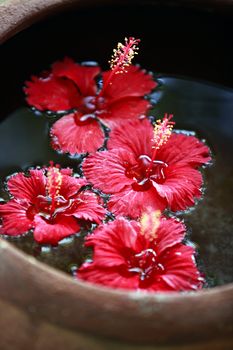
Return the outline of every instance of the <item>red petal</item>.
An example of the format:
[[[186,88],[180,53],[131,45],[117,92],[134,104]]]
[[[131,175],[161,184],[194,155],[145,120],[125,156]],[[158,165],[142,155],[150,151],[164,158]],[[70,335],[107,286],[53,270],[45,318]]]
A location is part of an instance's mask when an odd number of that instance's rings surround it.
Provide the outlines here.
[[[69,198],[75,195],[80,189],[82,187],[88,184],[87,180],[83,178],[76,178],[71,176],[65,175],[63,175],[62,178],[62,182],[61,187],[59,192],[61,196],[68,199]],[[61,168],[61,172],[62,174],[62,170]]]
[[[52,142],[53,147],[63,152],[67,152],[73,155],[77,153],[81,153],[94,152],[103,145],[104,139],[104,135],[102,130],[100,126],[97,121],[92,121],[91,123],[81,126],[76,124],[75,119],[75,114],[70,114],[63,117],[56,122],[54,124],[51,130]]]
[[[137,248],[137,236],[139,229],[139,224],[134,221],[130,222],[122,217],[116,220],[101,226],[94,231],[94,233],[87,237],[86,246],[94,246],[94,263],[90,264],[83,264],[77,273],[77,277],[86,280],[90,282],[118,288],[131,289],[137,289],[138,285],[138,275],[133,275],[127,272],[127,263],[125,255],[122,253],[129,248],[130,251]]]
[[[86,177],[94,186],[98,188],[107,193],[114,193],[120,191],[132,183],[132,179],[127,178],[125,175],[125,171],[124,162],[129,160],[128,156],[129,154],[123,150],[119,150],[117,151],[107,151],[99,152],[90,156],[84,160],[83,166],[83,170]]]
[[[109,267],[119,266],[128,264],[127,263],[125,256],[121,253],[128,248],[128,249],[137,251],[138,246],[137,237],[139,230],[139,224],[134,221],[129,221],[123,218],[119,218],[114,221],[107,224],[102,225],[94,231],[91,235],[87,236],[86,241],[86,246],[94,246],[94,261],[96,266]]]
[[[97,223],[99,223],[103,220],[106,213],[103,207],[99,204],[99,200],[97,196],[98,195],[96,195],[90,191],[85,191],[81,193],[80,193],[77,198],[80,202],[76,208],[72,213],[72,215],[76,217],[77,219],[81,219],[93,221]]]
[[[127,68],[128,73],[115,74],[111,80],[111,84],[108,85],[104,91],[104,96],[112,102],[119,99],[127,97],[141,97],[151,92],[158,84],[153,80],[153,76],[147,73],[143,70],[136,66],[131,66]],[[103,73],[103,82],[107,81],[109,76],[113,71],[108,71]]]
[[[150,103],[147,101],[141,98],[126,98],[128,99],[119,100],[112,104],[108,106],[107,112],[105,113],[100,114],[100,118],[99,119],[106,125],[110,128],[112,128],[120,123],[124,122],[127,120],[140,118],[145,117],[145,114],[150,107]]]
[[[186,229],[184,224],[172,218],[167,219],[165,218],[161,218],[160,225],[157,231],[156,248],[157,254],[160,255],[164,253],[166,249],[170,248],[179,243],[181,243],[184,238]]]
[[[86,280],[90,282],[118,288],[131,289],[137,289],[141,288],[150,291],[174,291],[193,290],[201,288],[203,281],[195,264],[194,257],[194,249],[172,241],[172,233],[174,233],[174,241],[180,242],[184,235],[184,226],[173,219],[167,219],[163,218],[158,233],[158,238],[154,249],[153,243],[141,235],[139,222],[133,221],[128,221],[122,218],[119,218],[114,221],[103,225],[96,229],[93,234],[87,237],[86,245],[94,247],[94,259],[93,263],[86,263],[77,271],[77,277]],[[137,253],[149,248],[157,252],[157,263],[164,267],[160,272],[155,269],[153,274],[148,282],[140,280],[138,272],[134,274],[129,271],[128,260]]]
[[[180,291],[194,290],[202,288],[203,281],[197,268],[194,259],[195,250],[191,247],[180,244],[176,245],[168,251],[161,261],[161,262],[165,269],[166,273],[161,275],[161,279],[167,284],[169,289]]]
[[[188,136],[183,134],[179,134],[173,133],[168,141],[158,152],[158,158],[164,160],[169,164],[171,164],[190,165],[196,167],[206,163],[211,160],[209,148],[195,137],[193,136]]]
[[[72,176],[73,174],[73,169],[69,168],[62,168],[61,170],[60,168],[60,172],[63,176],[64,175]]]
[[[66,237],[78,232],[80,228],[78,224],[76,219],[71,216],[60,216],[55,219],[54,223],[50,223],[46,221],[40,216],[36,215],[34,219],[35,225],[34,234],[34,238],[38,243],[43,244],[48,244],[55,245],[61,240]]]
[[[25,201],[21,201],[11,200],[7,203],[2,205],[0,205],[0,213],[2,220],[2,226],[0,229],[0,233],[3,234],[7,235],[14,236],[20,235],[27,232],[28,231],[33,227],[33,223],[32,221],[28,219],[27,215],[28,203]]]
[[[45,196],[46,192],[45,185],[46,187],[46,180],[44,174],[42,170],[30,170],[30,176],[26,177],[23,173],[19,173],[15,175],[12,176],[8,181],[7,185],[10,192],[15,198],[20,199],[24,199],[32,203],[33,203],[35,199],[38,195],[42,195]]]
[[[65,58],[63,61],[55,62],[52,67],[52,73],[57,77],[64,77],[69,79],[73,81],[78,87],[80,91],[83,96],[91,96],[95,95],[97,91],[96,86],[95,78],[100,72],[100,67],[96,66],[91,67],[79,65],[69,58]]]
[[[52,75],[46,78],[42,78],[32,77],[32,81],[27,81],[26,83],[25,92],[27,96],[27,100],[28,104],[42,111],[49,110],[54,111],[65,110],[69,110],[76,107],[80,106],[80,96],[78,91],[73,82],[65,79],[53,77]]]
[[[141,120],[135,120],[129,121],[114,128],[110,135],[110,139],[108,141],[108,149],[110,150],[114,149],[123,148],[127,152],[133,153],[137,157],[141,155],[146,155],[151,156],[152,150],[153,127],[150,122],[146,118]]]
[[[183,210],[195,204],[194,198],[198,198],[201,196],[201,192],[200,188],[202,184],[202,176],[200,172],[187,166],[183,167],[173,165],[167,168],[166,179],[164,183],[160,184],[153,182],[153,185],[160,197],[166,200],[167,204],[173,212],[174,211]]]
[[[162,211],[166,208],[166,203],[156,192],[153,188],[146,191],[134,191],[131,186],[129,186],[120,192],[112,194],[110,199],[108,203],[108,207],[110,211],[117,215],[121,215],[128,216],[132,218],[138,218],[145,211],[148,206],[153,210],[158,210]]]
[[[138,289],[138,275],[127,277],[121,275],[117,269],[109,268],[102,268],[93,264],[85,263],[77,272],[77,278],[96,284],[100,284],[108,287],[125,289],[130,290],[134,290]]]

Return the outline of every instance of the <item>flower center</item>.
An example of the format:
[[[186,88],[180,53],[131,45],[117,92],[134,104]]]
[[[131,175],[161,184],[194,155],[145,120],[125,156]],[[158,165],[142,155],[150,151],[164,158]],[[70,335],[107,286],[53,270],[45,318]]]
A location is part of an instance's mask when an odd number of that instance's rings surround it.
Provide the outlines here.
[[[104,98],[100,96],[87,96],[83,98],[83,100],[82,104],[79,109],[75,114],[75,121],[77,125],[86,125],[91,123],[96,120],[98,116],[102,114],[105,110],[106,106],[106,102]]]
[[[39,195],[36,199],[33,205],[30,206],[27,212],[28,217],[33,220],[34,216],[38,214],[46,219],[46,220],[51,221],[57,216],[57,214],[64,212],[71,207],[73,203],[73,199],[67,200],[62,196],[57,196],[53,201],[52,197]]]
[[[55,166],[54,167],[52,161],[47,173],[46,196],[40,195],[37,196],[33,204],[29,208],[27,212],[28,217],[33,220],[34,216],[38,214],[42,216],[47,220],[51,221],[55,218],[57,214],[65,211],[72,206],[73,200],[71,199],[65,199],[60,193],[63,177],[58,167]]]
[[[156,252],[152,249],[146,249],[132,256],[128,262],[128,271],[130,272],[139,274],[141,282],[142,281],[146,280],[144,279],[149,279],[155,273],[161,272],[164,271],[164,266],[158,262],[157,256]]]
[[[129,178],[133,179],[134,181],[132,185],[132,188],[137,191],[145,191],[149,189],[153,185],[153,181],[159,183],[163,183],[166,178],[166,168],[169,166],[165,162],[158,160],[153,160],[149,156],[145,155],[141,155],[138,159],[136,164],[133,165],[125,164],[126,166],[125,175]]]

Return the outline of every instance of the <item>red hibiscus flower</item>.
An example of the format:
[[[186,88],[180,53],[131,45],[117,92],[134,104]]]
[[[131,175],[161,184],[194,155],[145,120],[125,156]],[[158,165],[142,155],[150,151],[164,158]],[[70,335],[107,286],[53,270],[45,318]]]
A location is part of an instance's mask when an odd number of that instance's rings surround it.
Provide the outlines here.
[[[65,58],[63,62],[57,62],[52,65],[51,71],[40,77],[33,76],[31,81],[26,82],[25,90],[28,104],[42,111],[50,110],[55,112],[60,111],[67,111],[67,114],[55,122],[51,130],[52,141],[53,147],[60,150],[71,154],[91,152],[95,151],[103,145],[104,139],[104,134],[99,122],[111,128],[120,122],[129,119],[135,119],[144,115],[150,106],[150,103],[144,99],[144,95],[148,94],[157,85],[153,80],[152,76],[136,66],[127,67],[127,71],[125,71],[125,67],[132,62],[132,54],[136,49],[137,40],[130,38],[126,45],[123,45],[115,52],[122,53],[112,60],[111,70],[102,73],[103,85],[102,90],[97,87],[96,79],[100,73],[100,67],[79,65],[69,58]],[[71,109],[76,111],[70,113]]]
[[[125,215],[135,218],[139,217],[144,210],[144,206],[149,206],[156,210],[163,210],[168,207],[173,211],[183,210],[194,205],[194,198],[199,198],[201,195],[202,175],[196,168],[201,165],[207,163],[210,159],[208,147],[201,142],[194,136],[188,136],[183,134],[171,133],[172,123],[169,118],[165,117],[162,122],[158,121],[154,129],[148,120],[140,120],[130,121],[119,126],[112,131],[108,144],[109,150],[90,155],[84,162],[83,167],[84,173],[87,178],[94,186],[111,195],[108,208],[116,214]]]
[[[30,170],[28,176],[21,173],[12,176],[8,181],[8,189],[12,197],[6,204],[0,205],[0,215],[2,219],[1,234],[13,236],[21,235],[32,229],[34,233],[34,239],[41,244],[47,244],[56,245],[58,241],[70,235],[77,233],[80,229],[78,219],[90,220],[98,223],[103,219],[105,212],[99,203],[96,195],[89,191],[81,191],[82,187],[88,183],[85,179],[73,177],[70,169],[61,169],[51,165],[48,169],[42,169]]]
[[[194,259],[194,248],[185,245],[181,243],[185,234],[185,228],[183,224],[173,219],[168,219],[162,218],[158,226],[156,225],[155,230],[151,230],[152,236],[149,235],[148,226],[145,233],[143,219],[140,223],[135,221],[129,221],[119,216],[115,221],[102,225],[86,238],[86,246],[90,246],[94,248],[93,263],[84,263],[77,272],[77,278],[106,286],[131,290],[141,289],[151,291],[187,291],[201,289],[204,281],[197,269]]]

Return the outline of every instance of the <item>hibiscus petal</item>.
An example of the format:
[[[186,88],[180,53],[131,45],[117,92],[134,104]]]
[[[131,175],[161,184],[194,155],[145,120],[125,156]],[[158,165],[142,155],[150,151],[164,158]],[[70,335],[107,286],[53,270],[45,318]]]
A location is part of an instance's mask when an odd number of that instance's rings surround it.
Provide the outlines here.
[[[45,196],[46,192],[45,185],[46,187],[46,179],[44,174],[42,170],[36,170],[30,170],[29,172],[30,176],[26,176],[22,173],[19,173],[15,175],[11,176],[7,183],[8,189],[13,196],[18,199],[24,199],[32,203],[33,203],[38,195],[42,195]]]
[[[111,80],[111,84],[108,84],[104,92],[104,96],[111,102],[115,101],[122,98],[129,97],[140,97],[145,95],[151,92],[151,90],[155,88],[158,84],[153,80],[153,76],[145,71],[136,66],[131,65],[127,68],[127,72],[120,74],[115,74]],[[103,85],[107,81],[112,71],[107,71],[103,73]]]
[[[77,153],[81,153],[94,152],[103,145],[104,139],[104,134],[99,124],[95,120],[88,124],[78,125],[75,121],[75,114],[70,114],[63,117],[53,124],[51,131],[52,141],[52,146],[56,149],[60,150],[63,152],[67,152],[73,155]]]
[[[106,125],[110,128],[112,128],[116,126],[120,123],[127,121],[125,120],[130,120],[145,117],[145,114],[150,107],[150,103],[148,101],[141,98],[128,98],[120,100],[119,100],[112,104],[108,106],[107,112],[100,114],[100,118],[99,119]]]
[[[130,161],[128,153],[124,150],[118,150],[114,151],[105,151],[96,153],[90,156],[84,160],[83,165],[83,170],[86,177],[96,188],[98,188],[107,193],[114,193],[120,191],[132,183],[132,179],[127,178],[125,175],[125,171],[124,162]]]
[[[57,77],[63,77],[67,78],[71,80],[78,86],[79,90],[83,96],[92,96],[96,94],[97,90],[95,79],[100,72],[100,66],[83,66],[76,63],[71,59],[67,57],[62,61],[55,62],[52,66],[52,73]]]
[[[99,223],[103,220],[106,213],[105,209],[99,204],[99,199],[96,194],[90,191],[84,191],[79,194],[76,199],[80,201],[72,212],[72,215],[76,217],[77,219],[81,219],[93,221],[97,223]]]
[[[172,232],[175,236],[174,240],[180,242],[184,235],[184,226],[175,220],[162,218],[160,231],[158,229],[158,239],[156,244],[141,234],[141,230],[140,223],[135,221],[129,221],[123,218],[118,218],[114,221],[100,226],[90,235],[86,239],[86,246],[90,246],[94,248],[93,263],[84,263],[81,268],[77,271],[77,278],[115,288],[134,289],[142,289],[150,291],[172,291],[195,290],[202,287],[203,281],[197,268],[194,259],[194,249],[180,243],[172,244]],[[155,259],[150,260],[143,259],[138,261],[139,253],[145,254],[145,248],[150,254],[152,250],[155,254]],[[146,279],[141,278],[141,269],[146,269],[149,274]]]
[[[147,207],[149,207],[153,210],[158,210],[163,211],[166,206],[166,201],[158,195],[154,189],[152,188],[146,191],[137,191],[133,190],[131,186],[129,186],[122,191],[112,194],[110,199],[108,203],[108,207],[110,211],[117,215],[123,215],[128,216],[132,218],[137,218],[143,214]]]
[[[209,148],[202,142],[197,139],[196,137],[173,133],[168,141],[158,152],[158,159],[163,159],[166,163],[171,164],[190,165],[194,167],[197,167],[203,164],[205,164],[211,160]]]
[[[27,215],[28,203],[25,201],[21,201],[11,200],[7,203],[2,205],[0,205],[0,213],[2,220],[2,225],[0,229],[0,234],[10,235],[11,236],[15,236],[23,234],[30,230],[33,226],[33,221],[28,218]]]
[[[167,219],[163,217],[162,219],[161,217],[160,225],[157,231],[156,248],[157,254],[160,255],[164,253],[166,249],[168,249],[179,243],[181,243],[184,238],[186,229],[184,224],[175,219],[171,218]]]
[[[63,176],[64,175],[72,176],[73,174],[73,169],[69,168],[62,168],[61,170],[60,168],[60,172]]]
[[[123,218],[118,218],[117,220],[101,226],[94,231],[91,235],[87,236],[85,246],[94,246],[94,261],[96,266],[103,267],[113,267],[127,265],[126,255],[130,249],[130,251],[140,249],[140,242],[138,242],[137,237],[139,230],[139,224],[134,221],[129,221]]]
[[[203,280],[200,275],[200,273],[197,269],[194,258],[195,250],[191,247],[179,244],[166,252],[166,256],[163,257],[162,263],[166,271],[166,274],[161,275],[161,279],[172,289],[177,291],[188,290],[194,290],[202,288]]]
[[[110,268],[111,269],[106,268],[102,268],[93,264],[85,263],[77,272],[77,278],[96,284],[100,284],[106,286],[114,288],[118,288],[130,290],[134,289],[134,290],[138,288],[138,275],[132,275],[129,277],[120,274],[117,268],[116,269]]]
[[[123,148],[126,152],[130,152],[134,154],[137,159],[141,155],[146,155],[150,156],[152,152],[152,148],[153,128],[150,122],[146,118],[141,120],[136,120],[128,121],[114,128],[110,135],[110,139],[108,141],[108,149],[110,150],[114,149]]]
[[[65,175],[63,175],[62,178],[62,182],[61,187],[59,191],[60,195],[67,199],[73,196],[79,191],[81,187],[86,186],[88,183],[86,179],[84,178],[76,178],[71,176]],[[62,171],[61,172],[62,174]]]
[[[55,245],[61,240],[66,237],[76,233],[80,230],[79,226],[76,219],[71,216],[59,216],[55,219],[53,223],[51,223],[45,220],[40,216],[36,215],[34,219],[35,226],[34,233],[34,238],[38,243],[43,244],[48,244]]]
[[[184,167],[174,165],[167,168],[165,183],[161,184],[154,182],[153,181],[153,185],[160,197],[166,200],[167,204],[172,211],[184,210],[189,207],[195,204],[194,198],[200,198],[201,194],[202,176],[200,172],[188,166]]]
[[[42,111],[49,110],[53,111],[68,110],[78,107],[80,104],[80,95],[78,91],[73,82],[65,79],[55,77],[51,75],[46,78],[40,78],[33,76],[30,81],[26,81],[26,86],[24,90],[27,96],[26,101],[27,99],[28,104]]]

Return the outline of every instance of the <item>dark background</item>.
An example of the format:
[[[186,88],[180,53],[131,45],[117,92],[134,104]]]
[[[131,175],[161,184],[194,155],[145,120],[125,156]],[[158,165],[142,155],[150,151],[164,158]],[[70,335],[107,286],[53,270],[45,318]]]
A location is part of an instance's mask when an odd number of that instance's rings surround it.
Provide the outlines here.
[[[0,54],[1,60],[0,72],[2,89],[1,108],[1,118],[23,102],[22,86],[24,81],[33,73],[37,74],[42,70],[48,67],[51,62],[68,55],[80,62],[84,60],[96,60],[106,69],[113,49],[118,41],[122,41],[125,36],[134,36],[141,39],[140,50],[136,60],[148,69],[167,74],[186,76],[210,81],[228,86],[233,86],[233,46],[232,42],[233,26],[232,16],[227,12],[200,10],[181,7],[170,7],[150,5],[132,5],[106,6],[94,7],[68,11],[38,23],[18,34],[2,45]]]

